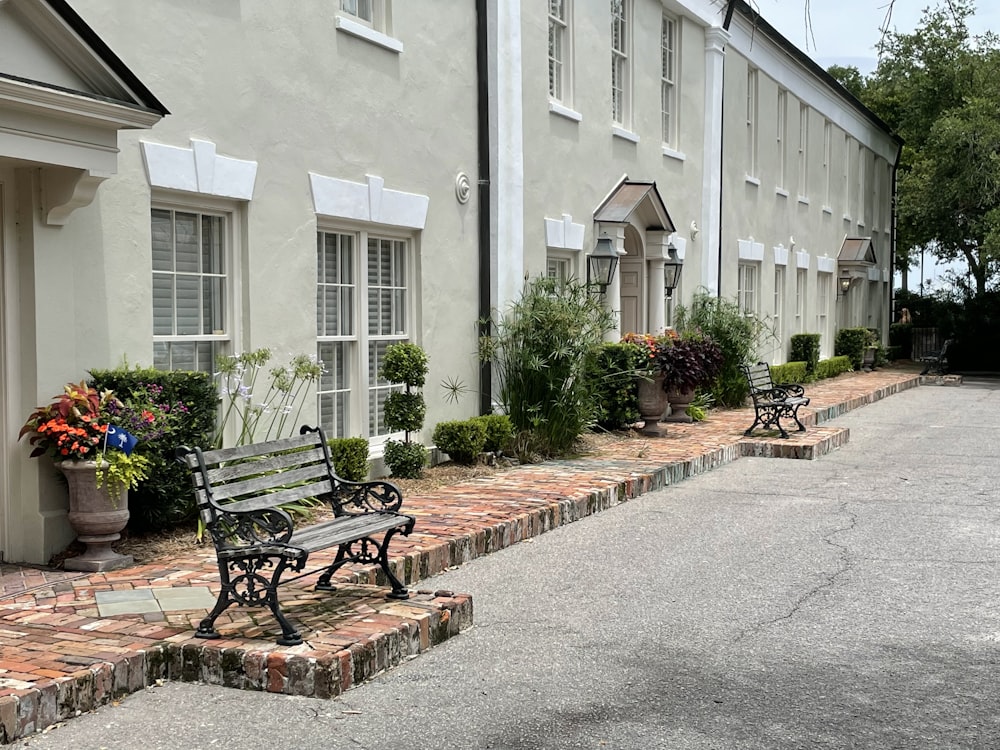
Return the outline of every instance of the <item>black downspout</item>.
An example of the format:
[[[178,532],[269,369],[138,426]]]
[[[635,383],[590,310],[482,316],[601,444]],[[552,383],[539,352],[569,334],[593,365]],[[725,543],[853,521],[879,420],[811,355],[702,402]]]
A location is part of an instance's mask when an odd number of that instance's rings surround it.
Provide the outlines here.
[[[487,336],[491,333],[492,300],[491,255],[491,186],[489,98],[489,39],[488,0],[476,0],[477,101],[478,119],[478,203],[479,312],[478,332],[480,337]],[[492,368],[489,361],[480,359],[479,387],[480,399],[480,414],[492,414]]]
[[[726,58],[723,54],[722,67],[722,78],[720,94],[721,99],[720,108],[720,117],[722,121],[722,126],[720,130],[720,180],[719,197],[718,238],[717,297],[722,298],[722,278],[724,245],[723,241],[724,207],[723,193],[725,182],[725,164],[724,155],[725,133],[725,68]],[[728,33],[735,8],[735,0],[730,0],[726,9],[726,13],[722,28]]]

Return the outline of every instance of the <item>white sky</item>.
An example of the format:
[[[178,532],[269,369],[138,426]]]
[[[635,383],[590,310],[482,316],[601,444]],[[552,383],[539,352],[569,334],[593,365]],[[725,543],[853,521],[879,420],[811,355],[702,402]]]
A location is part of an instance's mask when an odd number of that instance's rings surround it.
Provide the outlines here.
[[[805,0],[753,0],[750,5],[756,8],[767,21],[790,41],[825,68],[833,64],[856,65],[864,75],[873,69],[876,61],[875,47],[880,35],[879,29],[885,18],[889,0],[809,0],[812,34],[808,35],[805,18]],[[895,30],[906,33],[913,31],[919,22],[924,8],[938,4],[939,0],[895,0],[890,24]],[[970,28],[974,35],[988,30],[1000,31],[1000,3],[995,0],[976,0],[977,13],[970,20]]]

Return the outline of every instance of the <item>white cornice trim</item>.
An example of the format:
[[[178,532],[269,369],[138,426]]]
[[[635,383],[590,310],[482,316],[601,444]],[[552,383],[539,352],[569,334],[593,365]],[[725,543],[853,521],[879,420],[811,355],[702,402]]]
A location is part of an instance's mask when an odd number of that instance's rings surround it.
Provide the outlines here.
[[[585,225],[572,222],[572,216],[568,214],[563,214],[560,219],[544,218],[546,244],[547,248],[582,251],[584,245]]]
[[[0,104],[44,112],[62,119],[71,118],[118,129],[127,128],[149,128],[163,118],[159,113],[93,98],[70,92],[58,90],[31,83],[0,77]]]
[[[191,148],[178,147],[144,141],[140,141],[150,187],[179,190],[238,200],[250,200],[253,194],[258,162],[217,155],[215,143],[191,138]]]
[[[384,178],[366,174],[367,184],[351,182],[310,172],[309,175],[316,215],[422,230],[425,226],[429,202],[429,196],[384,189]]]
[[[752,238],[748,240],[738,240],[738,256],[740,260],[753,261],[763,261],[764,257],[764,243],[755,242]]]

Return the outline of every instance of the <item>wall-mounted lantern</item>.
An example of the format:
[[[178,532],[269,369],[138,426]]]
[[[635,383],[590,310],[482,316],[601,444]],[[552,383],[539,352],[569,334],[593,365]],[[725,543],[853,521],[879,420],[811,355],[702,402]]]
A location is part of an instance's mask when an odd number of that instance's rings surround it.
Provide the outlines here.
[[[683,261],[678,258],[677,251],[672,242],[668,246],[668,257],[664,262],[664,286],[665,298],[669,299],[679,283],[683,264]]]
[[[603,295],[612,281],[615,269],[618,263],[618,254],[611,239],[606,237],[602,237],[597,240],[596,247],[587,259],[587,283],[598,288],[599,293]]]

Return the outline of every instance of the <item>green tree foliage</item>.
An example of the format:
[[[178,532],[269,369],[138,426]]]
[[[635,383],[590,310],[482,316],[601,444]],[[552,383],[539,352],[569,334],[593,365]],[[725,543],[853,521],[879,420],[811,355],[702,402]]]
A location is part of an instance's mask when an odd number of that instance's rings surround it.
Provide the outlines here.
[[[880,61],[874,73],[859,82],[856,69],[836,66],[829,71],[905,140],[898,173],[898,222],[897,267],[903,271],[922,248],[944,261],[964,260],[975,281],[975,295],[982,296],[1000,267],[1000,53],[997,36],[991,32],[981,36],[971,36],[966,22],[974,13],[973,0],[949,0],[942,5],[924,10],[920,26],[912,33],[886,32],[879,45]]]

